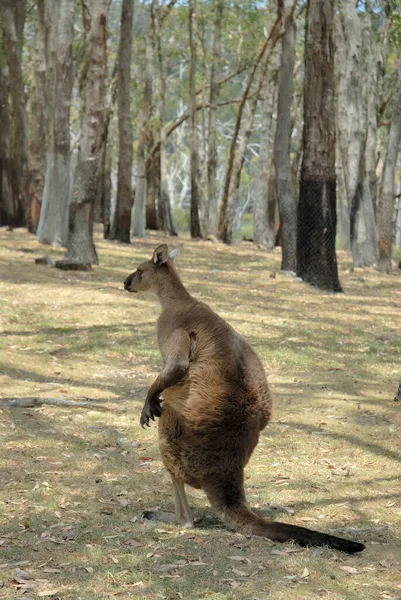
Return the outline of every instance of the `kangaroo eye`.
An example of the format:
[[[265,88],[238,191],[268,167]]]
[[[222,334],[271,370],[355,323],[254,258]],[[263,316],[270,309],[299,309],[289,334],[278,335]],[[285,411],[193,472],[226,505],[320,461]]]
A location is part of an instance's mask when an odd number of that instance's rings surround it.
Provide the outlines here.
[[[139,276],[143,275],[142,274],[142,270],[138,269],[137,270],[138,277]]]

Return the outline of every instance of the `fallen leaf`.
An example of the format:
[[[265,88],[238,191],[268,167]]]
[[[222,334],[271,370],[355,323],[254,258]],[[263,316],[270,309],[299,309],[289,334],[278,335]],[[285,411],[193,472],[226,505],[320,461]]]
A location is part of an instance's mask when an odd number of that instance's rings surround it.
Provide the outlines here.
[[[164,565],[160,565],[158,570],[162,572],[167,572],[172,571],[180,567],[179,566],[178,564],[162,564]]]
[[[54,568],[45,568],[44,567],[43,572],[48,573],[60,573],[61,571],[60,569]]]
[[[305,567],[301,575],[300,574],[300,578],[305,578],[309,577],[310,573],[308,569],[306,568],[308,567]]]
[[[387,559],[382,559],[384,560],[380,560],[379,563],[381,566],[387,569],[391,567],[393,563],[392,562],[391,560]]]
[[[228,556],[227,558],[230,560],[241,562],[246,562],[246,558],[242,556],[235,555],[233,556]]]
[[[60,591],[60,588],[54,588],[56,589],[45,590],[37,592],[36,593],[37,596],[42,597],[48,597],[52,596],[56,594]]]
[[[234,568],[231,569],[234,574],[240,577],[247,577],[248,575],[247,573],[238,569]]]
[[[359,572],[357,568],[345,565],[342,565],[338,568],[350,574],[355,574]]]

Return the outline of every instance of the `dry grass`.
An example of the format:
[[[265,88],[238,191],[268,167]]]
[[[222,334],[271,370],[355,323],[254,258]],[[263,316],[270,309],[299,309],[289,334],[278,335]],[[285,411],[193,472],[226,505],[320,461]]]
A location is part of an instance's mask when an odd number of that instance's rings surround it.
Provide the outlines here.
[[[105,404],[106,411],[46,406],[30,409],[5,409],[0,424],[0,598],[35,598],[52,593],[51,597],[89,600],[110,598],[247,600],[278,599],[382,600],[401,598],[401,511],[400,488],[401,407],[393,401],[400,373],[401,337],[401,278],[382,276],[373,270],[349,273],[349,257],[339,255],[343,296],[322,293],[279,273],[272,279],[270,273],[279,267],[280,252],[267,255],[246,242],[228,246],[186,241],[177,265],[191,293],[207,302],[252,342],[262,358],[277,398],[274,419],[263,435],[247,472],[247,499],[263,514],[327,531],[334,528],[356,528],[347,536],[367,543],[365,553],[351,557],[326,549],[300,550],[289,545],[272,545],[269,541],[236,535],[224,529],[210,511],[201,492],[188,492],[196,511],[207,515],[194,532],[159,524],[148,527],[141,521],[141,510],[157,505],[166,508],[172,507],[169,480],[159,459],[155,427],[143,432],[137,422],[146,389],[161,364],[155,340],[156,307],[152,300],[135,298],[122,290],[122,281],[140,261],[148,257],[161,238],[152,236],[127,247],[97,239],[101,265],[91,272],[73,274],[34,264],[33,258],[48,252],[55,258],[63,252],[42,247],[24,231],[0,232],[0,340],[1,346],[0,397],[23,396],[90,398]],[[15,568],[25,569],[32,577],[26,584]]]

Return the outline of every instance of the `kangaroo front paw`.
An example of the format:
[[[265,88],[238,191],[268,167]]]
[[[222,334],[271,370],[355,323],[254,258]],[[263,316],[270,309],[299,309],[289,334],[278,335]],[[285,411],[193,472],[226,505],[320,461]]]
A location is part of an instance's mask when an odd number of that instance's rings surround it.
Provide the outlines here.
[[[142,410],[140,420],[140,424],[144,429],[145,425],[150,426],[150,419],[154,420],[156,417],[160,417],[164,409],[162,407],[160,403],[160,397],[153,397],[147,399]]]

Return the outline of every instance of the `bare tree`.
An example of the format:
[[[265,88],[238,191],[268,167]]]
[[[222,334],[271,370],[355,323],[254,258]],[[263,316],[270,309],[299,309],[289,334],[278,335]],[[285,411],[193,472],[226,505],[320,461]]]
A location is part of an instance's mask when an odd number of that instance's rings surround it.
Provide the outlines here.
[[[133,135],[130,102],[131,60],[131,48],[133,17],[133,0],[123,0],[122,5],[119,49],[118,54],[118,111],[119,139],[118,162],[118,175],[115,222],[115,239],[125,243],[130,243],[131,210],[133,201],[132,182]]]
[[[41,212],[37,230],[37,238],[43,243],[66,246],[68,237],[68,205],[71,188],[70,112],[71,98],[73,82],[73,61],[72,50],[75,4],[75,0],[61,0],[57,3],[50,0],[44,0],[45,19],[46,71],[45,117],[47,122],[46,138],[47,142],[47,163]]]
[[[321,288],[339,292],[341,288],[338,277],[337,264],[335,249],[336,221],[335,129],[334,108],[334,56],[333,37],[334,15],[334,0],[308,0],[307,9],[305,51],[304,123],[303,142],[303,154],[300,185],[297,251],[297,274],[306,281]]]
[[[398,62],[397,75],[397,91],[394,100],[387,145],[387,150],[384,165],[383,175],[380,193],[378,212],[378,239],[379,259],[378,266],[380,270],[389,273],[391,272],[391,260],[392,246],[394,241],[394,237],[395,187],[395,173],[399,148],[401,137],[401,57]]]
[[[72,198],[69,209],[69,226],[67,252],[67,261],[97,264],[98,260],[93,240],[93,211],[97,191],[98,173],[102,143],[103,121],[104,83],[106,67],[107,25],[110,0],[89,0],[82,2],[84,23],[87,36],[86,51],[80,76],[81,110],[80,119],[80,145]]]

